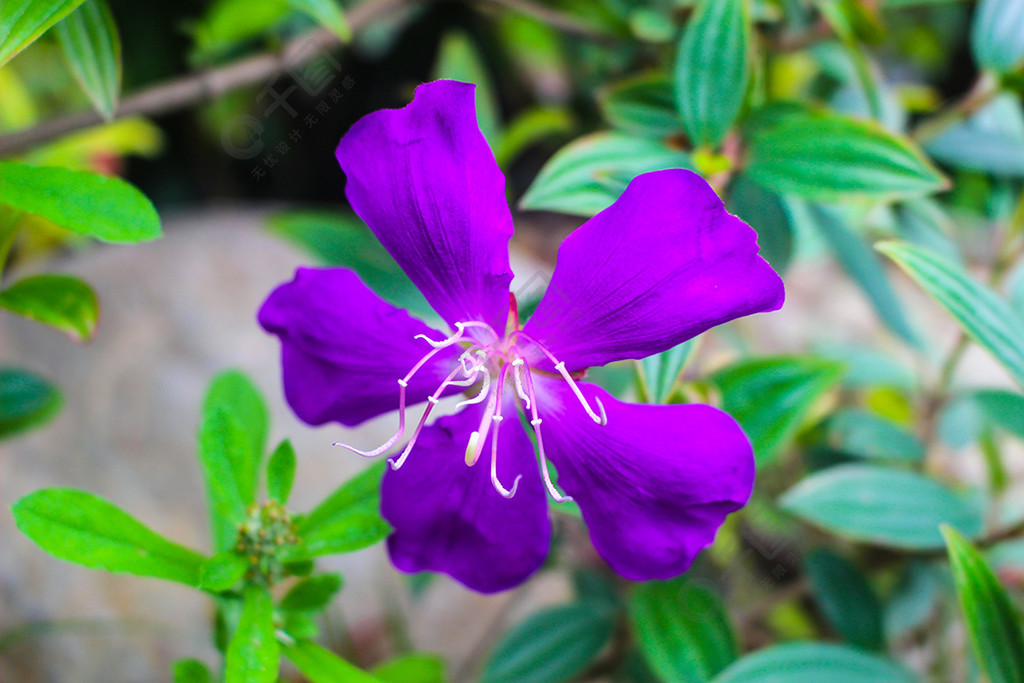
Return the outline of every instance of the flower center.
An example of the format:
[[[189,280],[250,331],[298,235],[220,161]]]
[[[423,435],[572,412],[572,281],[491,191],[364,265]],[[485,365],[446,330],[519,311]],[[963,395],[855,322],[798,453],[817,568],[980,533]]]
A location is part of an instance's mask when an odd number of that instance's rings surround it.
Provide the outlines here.
[[[545,371],[532,369],[526,359],[539,353],[553,364],[555,370],[569,386],[584,410],[595,423],[602,426],[608,422],[601,400],[595,398],[597,412],[590,406],[564,362],[560,361],[541,344],[521,330],[513,307],[505,335],[499,335],[488,323],[473,321],[455,323],[456,331],[446,339],[438,341],[421,334],[415,339],[423,339],[431,348],[399,382],[399,428],[393,436],[374,450],[364,451],[343,443],[334,443],[365,457],[376,457],[388,451],[401,439],[405,431],[406,393],[410,379],[441,350],[460,344],[464,349],[454,368],[427,399],[429,404],[421,417],[411,438],[399,455],[388,459],[392,470],[398,470],[410,455],[433,409],[440,401],[441,396],[452,386],[468,387],[481,386],[476,395],[457,404],[456,408],[486,402],[479,427],[470,434],[465,452],[466,466],[475,466],[491,436],[490,478],[495,490],[505,498],[513,498],[522,475],[517,475],[510,490],[502,484],[497,475],[498,435],[503,418],[504,388],[510,379],[520,406],[529,416],[535,435],[543,479],[549,493],[556,502],[572,501],[571,497],[561,494],[552,481],[543,442],[537,397],[532,373]]]

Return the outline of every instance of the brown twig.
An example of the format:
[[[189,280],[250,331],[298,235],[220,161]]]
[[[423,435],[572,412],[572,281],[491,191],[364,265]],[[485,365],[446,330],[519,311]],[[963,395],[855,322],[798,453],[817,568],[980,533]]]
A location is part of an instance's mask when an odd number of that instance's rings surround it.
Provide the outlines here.
[[[316,29],[295,38],[288,42],[280,52],[271,54],[266,53],[244,58],[224,66],[174,79],[139,91],[123,99],[116,109],[114,120],[137,115],[157,116],[208,101],[221,94],[247,86],[266,82],[290,70],[296,69],[325,51],[340,46],[340,39],[327,29]],[[12,155],[78,130],[102,124],[103,118],[95,111],[83,111],[45,121],[34,127],[0,136],[0,157]],[[359,31],[376,19],[410,4],[409,0],[368,0],[350,10],[346,16],[353,31]]]

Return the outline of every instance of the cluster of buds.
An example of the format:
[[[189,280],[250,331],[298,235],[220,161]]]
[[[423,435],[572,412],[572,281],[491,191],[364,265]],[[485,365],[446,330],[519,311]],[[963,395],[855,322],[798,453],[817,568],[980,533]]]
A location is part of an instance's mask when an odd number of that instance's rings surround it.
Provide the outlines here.
[[[250,564],[246,577],[246,581],[262,581],[270,585],[279,580],[282,575],[281,549],[298,544],[297,528],[284,506],[275,501],[269,501],[262,504],[253,504],[248,507],[246,520],[238,526],[238,535],[234,551],[248,558]]]

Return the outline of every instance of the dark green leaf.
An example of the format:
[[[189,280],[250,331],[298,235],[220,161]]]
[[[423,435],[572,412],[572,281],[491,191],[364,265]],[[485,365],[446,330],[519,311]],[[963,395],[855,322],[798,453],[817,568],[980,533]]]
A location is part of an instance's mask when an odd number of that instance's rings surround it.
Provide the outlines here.
[[[2,66],[16,54],[38,38],[41,34],[70,13],[81,4],[84,0],[4,0],[0,5],[0,66]],[[0,169],[0,177],[4,173]]]
[[[232,551],[226,551],[216,555],[205,562],[201,567],[200,588],[213,592],[219,592],[229,590],[235,586],[244,576],[249,566],[249,562],[247,558]]]
[[[789,208],[796,214],[803,214],[815,227],[829,245],[834,255],[844,269],[868,297],[879,317],[892,332],[910,344],[920,345],[920,337],[907,318],[904,308],[891,284],[880,259],[874,251],[846,225],[841,213],[833,208],[813,204],[805,205],[797,200],[792,200]]]
[[[195,659],[188,658],[176,660],[173,665],[173,683],[214,683],[214,678],[204,663]]]
[[[952,571],[971,642],[979,665],[992,683],[1019,683],[1024,681],[1024,634],[1021,629],[1021,617],[1004,589],[981,555],[957,531],[944,526],[942,531],[945,538]]]
[[[117,573],[128,573],[176,581],[191,586],[198,586],[203,558],[200,554],[164,538],[103,498],[78,490],[53,488],[39,490],[19,500],[12,509],[18,529],[51,554],[61,559],[90,567]]]
[[[305,211],[276,214],[269,219],[268,224],[272,232],[294,243],[323,265],[345,266],[354,270],[371,289],[387,301],[416,313],[433,315],[433,311],[422,295],[380,243],[358,218],[345,214]]]
[[[676,102],[688,135],[695,145],[718,145],[740,112],[750,75],[751,51],[751,30],[748,0],[702,0],[683,33],[675,66],[674,79]]]
[[[622,193],[632,178],[645,172],[673,168],[693,169],[690,159],[684,152],[669,147],[657,140],[631,137],[619,133],[603,132],[579,138],[557,152],[544,166],[520,201],[523,209],[556,211],[586,216],[593,215],[610,206]]]
[[[380,683],[380,679],[365,672],[311,641],[307,640],[299,640],[294,646],[283,646],[283,654],[313,683]]]
[[[971,338],[994,355],[1003,365],[1019,385],[1024,386],[1024,320],[1009,304],[990,289],[974,279],[960,267],[931,252],[905,243],[887,242],[876,247],[893,260],[923,288],[944,306]]]
[[[59,411],[62,404],[62,398],[58,389],[42,377],[21,368],[0,366],[0,439],[6,438],[15,434],[44,423],[55,416]]]
[[[648,357],[640,361],[640,368],[647,397],[651,403],[665,403],[670,397],[687,363],[692,356],[696,348],[696,343],[693,339],[659,354]]]
[[[280,609],[287,611],[306,612],[317,612],[323,610],[340,590],[342,586],[341,576],[337,574],[322,574],[304,579],[291,588],[279,604]]]
[[[598,93],[598,101],[605,119],[614,127],[628,132],[660,138],[679,132],[682,128],[682,122],[676,110],[671,78],[661,73],[648,73],[613,83]]]
[[[480,680],[484,683],[515,681],[519,683],[559,683],[573,678],[583,671],[606,645],[614,630],[616,613],[603,603],[572,603],[538,611],[513,628],[499,641],[486,664]]]
[[[269,498],[283,504],[287,503],[293,485],[296,467],[296,456],[290,441],[286,439],[280,443],[271,456],[267,465],[267,490]]]
[[[0,292],[0,308],[66,332],[79,341],[90,339],[95,331],[99,316],[99,304],[95,292],[87,283],[70,276],[45,274],[23,278]]]
[[[743,360],[712,375],[710,379],[722,392],[724,410],[737,420],[751,438],[758,463],[763,464],[772,460],[780,448],[788,442],[799,428],[813,405],[824,393],[839,382],[843,372],[842,365],[822,359],[810,357],[775,357]]]
[[[640,584],[633,589],[629,602],[630,615],[638,646],[651,670],[665,681],[708,681],[727,667],[738,655],[736,639],[723,604],[715,593],[693,582],[678,579]]]
[[[86,0],[83,4],[57,25],[56,30],[57,36],[68,63],[77,80],[99,113],[108,121],[113,118],[120,90],[122,73],[120,40],[112,13],[104,0]]]
[[[803,567],[809,579],[819,608],[832,627],[850,643],[869,650],[881,650],[884,646],[883,616],[879,600],[862,574],[843,557],[827,549],[818,549],[804,558]]]
[[[225,659],[225,683],[274,683],[278,678],[280,649],[276,639],[273,618],[274,607],[271,595],[265,587],[253,585],[245,589],[242,614],[236,631],[229,645]]]
[[[285,0],[290,6],[306,14],[322,26],[333,32],[343,42],[348,42],[352,37],[352,32],[343,12],[335,0]]]
[[[914,550],[933,550],[943,547],[939,524],[951,524],[970,536],[977,536],[982,530],[982,517],[976,508],[938,483],[919,474],[869,465],[854,464],[835,467],[813,474],[788,491],[779,501],[783,508],[805,520],[845,537],[885,546]]]
[[[374,676],[385,683],[445,683],[446,679],[444,661],[437,656],[424,654],[410,654],[393,659],[380,665],[373,670]]]
[[[66,229],[108,242],[119,243],[133,243],[157,238],[161,235],[159,218],[153,206],[145,196],[134,187],[120,179],[66,168],[34,166],[17,162],[0,162],[0,203],[28,213],[39,215]]]
[[[827,425],[830,446],[847,455],[864,458],[914,461],[921,460],[925,454],[925,445],[912,434],[890,421],[868,412],[857,410],[844,410],[829,418]]]
[[[265,447],[267,428],[267,410],[259,391],[245,375],[236,371],[228,371],[217,376],[211,384],[205,397],[199,434],[199,455],[208,493],[216,548],[221,551],[231,548],[236,540],[237,527],[244,519],[247,506],[255,502],[259,469]]]
[[[926,623],[935,612],[944,587],[934,565],[918,561],[909,563],[906,567],[894,593],[885,606],[884,622],[887,635],[892,638],[897,638]]]
[[[946,186],[946,180],[911,142],[886,131],[876,124],[828,114],[801,111],[777,115],[766,125],[762,125],[753,132],[747,173],[751,179],[780,195],[793,194],[814,199],[833,199],[852,195],[883,198],[904,198],[935,192]]]
[[[757,233],[760,253],[772,266],[777,272],[784,272],[789,263],[793,249],[793,224],[786,206],[781,197],[770,192],[759,185],[747,179],[745,175],[741,175],[733,181],[730,189],[729,202],[730,210],[754,228]]]
[[[977,6],[971,31],[971,45],[975,59],[980,66],[999,72],[1010,72],[1021,66],[1024,56],[1024,0],[982,0]]]
[[[714,679],[713,683],[882,683],[913,683],[917,678],[895,664],[852,648],[826,643],[797,642],[773,646],[743,657]]]

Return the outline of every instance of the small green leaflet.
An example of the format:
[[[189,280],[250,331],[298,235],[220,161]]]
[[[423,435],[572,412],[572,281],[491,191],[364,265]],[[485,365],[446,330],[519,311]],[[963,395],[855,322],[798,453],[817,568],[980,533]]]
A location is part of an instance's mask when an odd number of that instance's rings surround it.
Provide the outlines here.
[[[352,39],[352,32],[343,12],[335,0],[286,0],[289,5],[301,12],[305,13],[324,27],[332,31],[342,42],[347,43]]]
[[[1024,634],[1021,629],[1021,616],[983,557],[955,529],[943,527],[942,532],[945,538],[952,571],[971,642],[978,663],[992,683],[1024,683]]]
[[[120,40],[112,13],[104,0],[88,0],[56,26],[56,34],[67,61],[76,78],[98,112],[107,120],[111,120],[115,112],[121,85],[122,69]]]
[[[62,404],[62,397],[58,389],[47,380],[25,369],[0,366],[0,440],[41,424],[56,416]]]
[[[885,638],[881,605],[876,595],[861,572],[843,557],[828,549],[817,549],[803,559],[803,567],[810,581],[818,607],[831,626],[850,643],[866,649],[879,651],[884,649]]]
[[[0,5],[0,66],[2,66],[16,54],[33,42],[43,33],[78,7],[84,0],[4,0]]]
[[[925,446],[919,439],[898,425],[877,415],[864,411],[851,409],[841,411],[830,417],[826,423],[829,445],[836,450],[853,457],[902,461],[919,461],[925,456]]]
[[[287,503],[294,481],[296,466],[296,456],[290,441],[286,439],[280,443],[271,456],[267,465],[267,494],[270,499],[278,501],[283,505]]]
[[[313,683],[381,683],[378,678],[358,668],[326,649],[309,640],[299,640],[293,646],[285,645],[282,649],[283,654]]]
[[[623,131],[661,139],[682,130],[682,121],[676,111],[671,79],[663,73],[655,72],[643,74],[613,83],[598,92],[598,101],[605,119],[612,126]]]
[[[16,314],[65,332],[78,341],[85,341],[91,338],[97,326],[99,315],[99,302],[93,289],[83,281],[71,276],[46,274],[23,278],[0,292],[0,307]]]
[[[873,656],[853,648],[827,643],[795,642],[770,647],[745,656],[739,660],[714,679],[712,683],[879,683],[914,683],[917,678],[897,665],[879,657]]]

